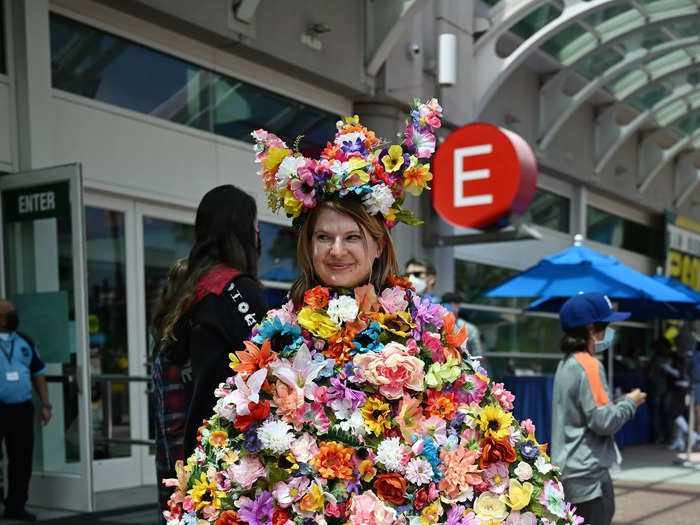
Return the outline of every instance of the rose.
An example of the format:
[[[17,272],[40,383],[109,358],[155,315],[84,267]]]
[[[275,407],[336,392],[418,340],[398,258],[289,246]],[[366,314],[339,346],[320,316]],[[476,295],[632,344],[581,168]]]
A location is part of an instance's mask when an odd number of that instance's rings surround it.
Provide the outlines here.
[[[272,521],[273,525],[284,525],[290,520],[291,516],[291,512],[287,509],[282,507],[277,507],[273,512]]]
[[[521,461],[517,466],[514,471],[514,472],[520,481],[526,481],[532,478],[533,474],[532,467],[527,463]]]
[[[232,510],[225,510],[216,521],[214,525],[242,525],[239,516],[237,512]]]
[[[405,388],[417,391],[423,391],[424,370],[423,372],[424,362],[420,359],[411,355],[405,346],[394,341],[385,346],[380,353],[372,352],[355,356],[353,362],[361,371],[366,380],[371,384],[379,388],[380,393],[389,399],[397,399],[402,397]]]
[[[235,479],[238,484],[245,489],[250,489],[256,480],[266,475],[265,469],[257,457],[249,455],[242,458],[239,463],[231,468],[232,478]]]
[[[492,463],[498,462],[513,463],[517,458],[516,452],[508,440],[502,439],[498,439],[490,437],[486,437],[483,441],[482,450],[482,454],[479,460],[479,464],[480,468],[484,469]]]
[[[388,473],[384,474],[378,474],[374,483],[374,488],[379,498],[385,501],[388,501],[397,505],[403,504],[405,500],[406,484],[405,478],[399,474],[395,473]]]
[[[416,493],[414,497],[414,507],[418,510],[422,509],[426,505],[430,502],[436,499],[439,495],[434,482],[431,482],[427,487],[423,487],[418,491]]]
[[[504,521],[508,514],[508,513],[505,503],[499,499],[499,497],[490,493],[487,492],[483,493],[475,500],[473,508],[479,520],[487,522],[493,521],[498,522]]]
[[[356,495],[352,497],[348,519],[349,525],[391,525],[396,518],[396,514],[395,510],[384,505],[371,490],[360,495]]]
[[[518,481],[510,478],[509,486],[509,490],[508,494],[501,497],[501,500],[514,510],[519,511],[529,504],[534,487],[531,483],[527,482],[522,484]]]

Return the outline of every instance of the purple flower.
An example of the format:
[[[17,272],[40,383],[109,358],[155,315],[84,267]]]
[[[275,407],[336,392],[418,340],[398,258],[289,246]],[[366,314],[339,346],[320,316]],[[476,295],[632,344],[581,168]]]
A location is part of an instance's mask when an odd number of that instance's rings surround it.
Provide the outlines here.
[[[254,500],[243,504],[239,510],[239,514],[242,520],[246,522],[250,525],[267,525],[271,524],[274,507],[273,499],[271,493],[268,491],[264,491]]]
[[[260,427],[257,425],[251,425],[244,433],[244,447],[246,451],[252,454],[256,453],[260,449],[262,445],[257,435],[257,429]]]
[[[332,387],[327,391],[329,400],[343,400],[350,403],[352,411],[356,410],[359,405],[364,404],[366,397],[364,392],[348,388],[345,381],[341,381],[337,378],[334,377],[330,379]]]
[[[533,440],[528,440],[519,444],[518,447],[524,459],[532,460],[536,458],[540,453],[540,449],[537,445]]]
[[[430,297],[420,297],[414,294],[413,299],[414,307],[411,312],[413,320],[416,325],[412,332],[412,337],[419,339],[422,332],[422,325],[425,323],[433,324],[438,329],[442,328],[443,324],[442,317],[446,314],[447,310],[441,305],[437,303],[432,303]]]
[[[445,525],[479,525],[479,521],[473,512],[470,512],[465,515],[465,506],[456,504],[452,506],[447,513],[447,519]]]
[[[359,136],[357,137],[354,143],[350,140],[342,142],[341,148],[346,154],[350,155],[354,153],[358,153],[365,158],[368,152]]]

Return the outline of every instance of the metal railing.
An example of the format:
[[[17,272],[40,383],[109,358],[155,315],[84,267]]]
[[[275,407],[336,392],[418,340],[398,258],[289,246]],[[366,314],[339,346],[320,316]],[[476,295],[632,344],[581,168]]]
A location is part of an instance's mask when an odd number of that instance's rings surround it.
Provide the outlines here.
[[[106,423],[106,436],[94,436],[94,443],[119,444],[149,446],[155,446],[155,440],[118,437],[114,437],[113,410],[113,404],[112,387],[114,383],[124,383],[126,384],[134,382],[145,383],[148,385],[147,393],[151,393],[151,384],[152,378],[148,376],[132,376],[117,374],[91,374],[91,382],[100,384],[103,396],[103,416]]]

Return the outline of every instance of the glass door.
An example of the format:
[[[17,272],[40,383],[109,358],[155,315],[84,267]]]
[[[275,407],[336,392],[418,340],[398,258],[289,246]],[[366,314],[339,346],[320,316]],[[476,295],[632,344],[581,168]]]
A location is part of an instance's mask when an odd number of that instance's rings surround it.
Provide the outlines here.
[[[50,400],[53,406],[51,421],[45,426],[40,425],[37,417],[34,430],[33,476],[30,486],[30,504],[81,511],[93,510],[92,474],[90,468],[92,446],[90,428],[90,390],[88,359],[87,301],[81,167],[77,164],[68,165],[0,177],[2,228],[3,294],[15,304],[21,319],[20,330],[32,337],[46,365]]]

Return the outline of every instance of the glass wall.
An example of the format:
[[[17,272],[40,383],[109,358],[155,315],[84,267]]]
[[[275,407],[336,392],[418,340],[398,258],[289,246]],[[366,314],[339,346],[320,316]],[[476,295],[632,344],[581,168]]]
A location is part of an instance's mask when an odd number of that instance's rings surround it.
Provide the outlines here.
[[[299,273],[298,262],[296,252],[297,237],[291,227],[260,221],[261,254],[259,268],[260,280],[278,283],[276,287],[269,286],[264,289],[268,306],[273,307],[279,307],[285,300],[288,286],[296,279]]]
[[[6,74],[5,37],[4,19],[3,4],[4,3],[0,2],[0,74]]]
[[[528,209],[527,214],[532,223],[565,233],[569,233],[570,209],[570,199],[537,187],[534,199]]]
[[[658,259],[663,258],[664,248],[664,235],[662,230],[623,218],[592,206],[587,206],[587,237],[592,240],[639,253]]]
[[[223,136],[249,142],[251,131],[262,128],[275,133],[291,145],[297,136],[305,135],[299,146],[302,152],[311,155],[318,154],[335,131],[336,115],[233,78],[208,70],[196,65],[52,13],[50,20],[51,34],[52,84],[55,88]]]

